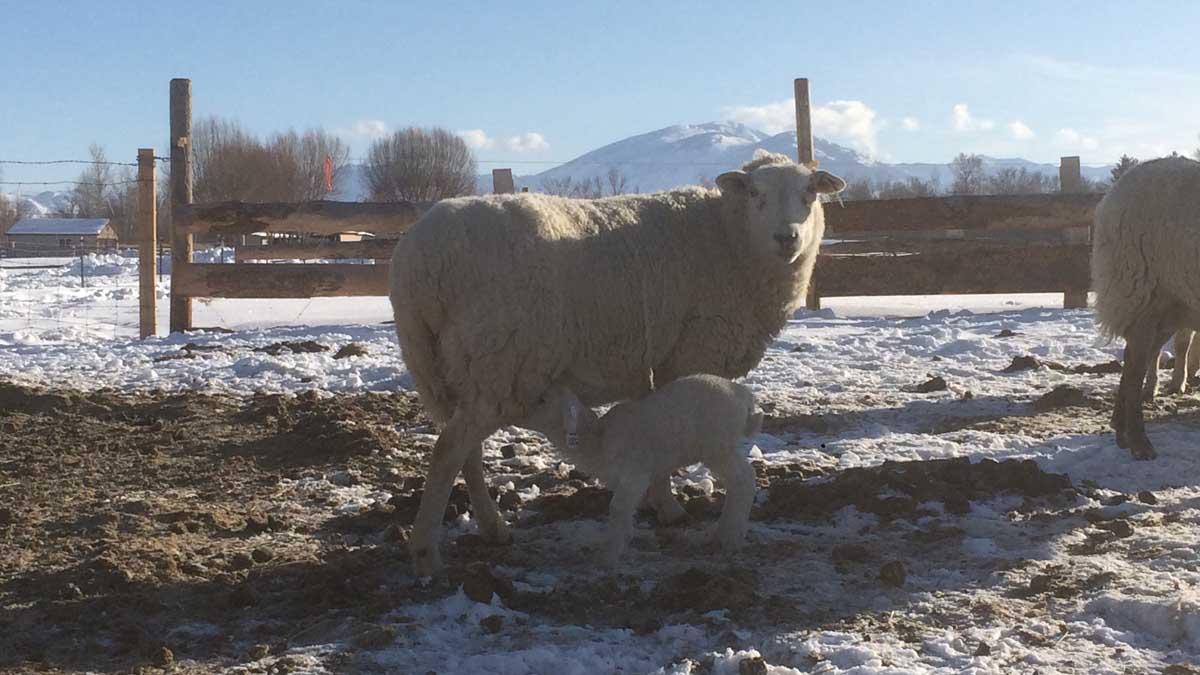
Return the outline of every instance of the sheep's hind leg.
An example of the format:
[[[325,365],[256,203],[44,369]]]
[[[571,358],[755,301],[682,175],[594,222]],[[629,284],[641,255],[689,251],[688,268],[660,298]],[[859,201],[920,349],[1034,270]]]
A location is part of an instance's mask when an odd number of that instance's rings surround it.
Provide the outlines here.
[[[1172,378],[1165,391],[1169,395],[1185,394],[1191,374],[1196,371],[1194,364],[1200,357],[1200,349],[1193,349],[1191,344],[1194,334],[1192,330],[1180,330],[1175,333],[1173,345],[1175,353],[1175,363]]]
[[[474,518],[478,526],[480,535],[485,541],[495,544],[507,544],[511,542],[512,536],[507,524],[497,508],[496,503],[490,495],[482,463],[482,444],[477,444],[465,461],[463,468],[464,479],[467,486]]]
[[[1125,358],[1117,398],[1118,409],[1114,411],[1114,427],[1117,432],[1118,446],[1128,448],[1134,458],[1146,460],[1156,458],[1156,453],[1145,431],[1142,395],[1150,355],[1158,353],[1171,333],[1160,328],[1161,317],[1153,316],[1132,329],[1126,337]]]
[[[675,497],[672,491],[670,475],[666,474],[652,478],[647,495],[647,502],[655,510],[657,520],[660,525],[672,525],[681,523],[688,519],[688,514]]]
[[[749,516],[753,503],[757,486],[755,473],[748,461],[735,451],[730,453],[720,461],[709,467],[724,485],[726,492],[724,504],[715,531],[715,538],[725,551],[732,551],[740,548],[744,541],[748,527]]]
[[[609,520],[606,545],[603,560],[606,566],[614,566],[619,560],[634,529],[634,517],[636,508],[646,493],[651,481],[648,475],[622,476],[620,480],[614,487],[614,494],[609,505]]]
[[[471,452],[477,450],[484,439],[499,427],[483,416],[459,407],[454,413],[440,435],[433,449],[423,495],[418,509],[408,547],[413,560],[414,573],[418,576],[432,576],[441,570],[442,562],[439,549],[442,522],[453,483]]]

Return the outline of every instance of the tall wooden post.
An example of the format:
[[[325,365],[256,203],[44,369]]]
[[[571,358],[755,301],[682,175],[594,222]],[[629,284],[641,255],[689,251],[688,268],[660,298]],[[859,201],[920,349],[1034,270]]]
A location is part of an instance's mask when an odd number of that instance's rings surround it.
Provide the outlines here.
[[[138,233],[139,255],[139,334],[142,339],[156,335],[156,261],[157,225],[156,198],[156,169],[154,149],[138,149]]]
[[[1060,193],[1071,194],[1084,192],[1081,171],[1080,156],[1066,156],[1060,158],[1059,176],[1060,180]],[[1088,304],[1088,288],[1067,289],[1064,293],[1064,308],[1070,309],[1079,308],[1086,308]]]
[[[511,169],[507,168],[501,169],[493,169],[492,173],[493,181],[493,192],[496,194],[506,194],[515,192],[515,187],[514,180]]]
[[[811,107],[809,89],[809,83],[807,78],[795,78],[794,83],[794,93],[797,139],[797,153],[798,163],[815,169],[817,165],[815,158],[811,124]],[[815,271],[810,281],[806,297],[806,308],[812,310],[819,310],[821,306]]]
[[[1081,172],[1080,157],[1076,156],[1066,156],[1060,158],[1060,166],[1059,170],[1060,178],[1060,192],[1069,194],[1080,193],[1083,191],[1083,186]]]
[[[794,82],[794,93],[796,120],[798,162],[811,168],[816,168],[811,122],[811,107],[809,89],[809,82],[807,78],[796,78]]]
[[[193,197],[193,183],[190,141],[191,135],[191,79],[175,78],[170,81],[170,156],[171,160],[170,193],[172,208],[172,273],[170,312],[170,332],[190,331],[192,324],[192,305],[191,298],[177,294],[177,273],[191,261],[194,243],[192,234],[183,232],[178,216],[186,205],[191,205]]]

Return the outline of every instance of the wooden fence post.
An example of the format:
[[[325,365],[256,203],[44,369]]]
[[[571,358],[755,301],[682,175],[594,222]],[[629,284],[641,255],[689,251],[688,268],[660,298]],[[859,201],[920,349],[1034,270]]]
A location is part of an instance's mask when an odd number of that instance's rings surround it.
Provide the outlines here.
[[[139,257],[139,337],[143,339],[156,335],[156,261],[157,225],[156,200],[156,169],[154,149],[138,149],[138,223]]]
[[[515,186],[511,168],[504,168],[502,169],[493,169],[492,173],[493,183],[493,192],[496,194],[507,194],[515,192]]]
[[[1065,156],[1060,158],[1059,176],[1060,180],[1060,193],[1071,194],[1084,192],[1081,171],[1080,156]],[[1088,304],[1088,288],[1065,289],[1063,307],[1069,309],[1087,308]]]
[[[796,120],[798,162],[814,169],[816,165],[812,133],[809,82],[807,78],[796,78],[794,82],[794,93]]]
[[[794,95],[797,137],[797,154],[798,162],[810,168],[814,168],[818,165],[815,159],[811,123],[811,109],[809,89],[809,83],[807,78],[795,78],[794,83]],[[812,310],[819,310],[821,306],[815,271],[810,281],[806,297],[806,308]]]
[[[179,221],[179,214],[184,206],[191,205],[193,198],[192,162],[190,142],[191,134],[191,79],[175,78],[170,81],[170,157],[171,161],[170,196],[172,207],[172,275],[170,309],[170,331],[173,333],[192,329],[192,305],[191,298],[177,294],[176,277],[181,268],[191,262],[194,243],[192,234],[185,232]]]

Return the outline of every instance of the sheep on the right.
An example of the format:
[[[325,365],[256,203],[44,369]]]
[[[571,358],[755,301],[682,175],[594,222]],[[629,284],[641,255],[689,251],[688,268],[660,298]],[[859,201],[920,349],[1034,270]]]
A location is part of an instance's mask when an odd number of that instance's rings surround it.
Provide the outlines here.
[[[1098,323],[1106,336],[1125,338],[1124,362],[1111,422],[1118,446],[1129,449],[1135,459],[1152,459],[1157,455],[1144,427],[1143,398],[1148,368],[1157,366],[1158,354],[1168,338],[1179,330],[1200,330],[1200,163],[1179,156],[1144,162],[1127,171],[1112,187],[1096,208],[1092,260],[1092,278]]]

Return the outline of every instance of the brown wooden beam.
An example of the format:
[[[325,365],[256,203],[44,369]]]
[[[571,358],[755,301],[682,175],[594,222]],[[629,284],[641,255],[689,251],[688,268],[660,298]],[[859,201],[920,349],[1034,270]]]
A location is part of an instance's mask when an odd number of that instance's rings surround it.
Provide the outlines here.
[[[1041,246],[1026,247],[974,245],[964,244],[952,256],[943,249],[926,253],[900,254],[820,255],[816,266],[815,279],[821,297],[851,296],[1063,292],[1068,289],[1087,289],[1089,285],[1090,246],[1082,245]]]
[[[273,243],[259,246],[247,245],[236,247],[236,261],[241,262],[250,260],[325,259],[363,259],[390,260],[397,244],[397,239],[375,239],[356,242]]]
[[[217,203],[193,204],[182,208],[177,221],[189,232],[232,236],[257,232],[299,232],[323,234],[358,231],[377,233],[403,233],[435,202],[352,202],[318,201],[295,203],[255,203],[234,201]]]
[[[388,296],[390,264],[257,264],[233,265],[214,263],[191,263],[177,266],[172,273],[180,292],[189,297],[228,298],[267,298],[271,299],[292,298],[362,296]]]
[[[835,238],[857,232],[876,231],[951,229],[967,230],[988,228],[1031,229],[1088,227],[1091,223],[1094,209],[1102,194],[1036,194],[1032,195],[972,195],[901,199],[852,201],[839,205],[836,201],[825,204],[824,209],[827,227],[826,237]]]

